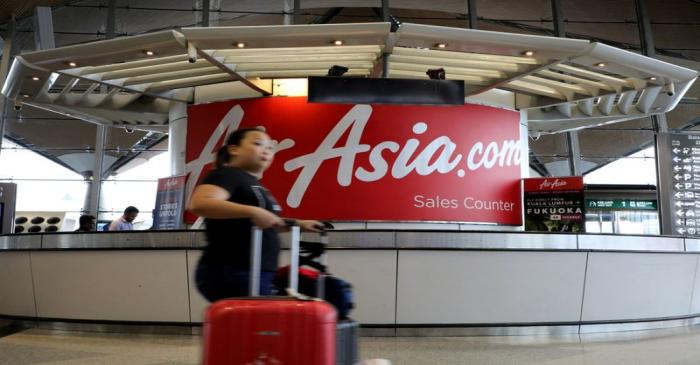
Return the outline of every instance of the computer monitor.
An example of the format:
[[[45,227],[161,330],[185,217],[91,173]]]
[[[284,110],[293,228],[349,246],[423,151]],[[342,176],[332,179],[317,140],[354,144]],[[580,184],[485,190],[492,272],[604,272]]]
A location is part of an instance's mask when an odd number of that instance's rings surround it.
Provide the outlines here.
[[[96,230],[99,231],[106,231],[106,227],[112,222],[108,221],[105,221],[107,222],[97,222],[96,226]]]

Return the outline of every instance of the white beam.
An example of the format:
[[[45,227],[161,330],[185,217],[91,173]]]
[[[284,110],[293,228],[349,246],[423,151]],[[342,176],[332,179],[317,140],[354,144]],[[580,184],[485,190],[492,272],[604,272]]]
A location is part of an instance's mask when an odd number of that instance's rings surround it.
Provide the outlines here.
[[[429,49],[424,49],[401,47],[394,47],[393,50],[392,55],[397,55],[419,57],[425,57],[441,59],[465,60],[495,62],[510,63],[534,65],[542,63],[534,57],[524,57],[508,56],[487,54],[463,52],[446,51]]]

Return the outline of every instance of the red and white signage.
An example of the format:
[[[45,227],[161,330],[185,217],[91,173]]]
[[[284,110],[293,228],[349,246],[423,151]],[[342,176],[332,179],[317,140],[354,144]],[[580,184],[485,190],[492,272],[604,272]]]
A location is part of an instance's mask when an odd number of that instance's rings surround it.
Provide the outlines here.
[[[584,187],[583,176],[569,176],[567,177],[558,177],[536,178],[528,178],[524,179],[524,191],[527,192],[550,191],[583,191]]]
[[[521,225],[520,161],[523,152],[520,141],[519,116],[517,112],[479,105],[446,106],[317,104],[307,102],[305,97],[268,97],[256,99],[238,100],[190,106],[188,112],[187,149],[188,195],[211,168],[216,152],[230,132],[238,128],[263,126],[276,144],[275,160],[261,180],[283,206],[283,216],[335,220],[427,221],[456,221]]]

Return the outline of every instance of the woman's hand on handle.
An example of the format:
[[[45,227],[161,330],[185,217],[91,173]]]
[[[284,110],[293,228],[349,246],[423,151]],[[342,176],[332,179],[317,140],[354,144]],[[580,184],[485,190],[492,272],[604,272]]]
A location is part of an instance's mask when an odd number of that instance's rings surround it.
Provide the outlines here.
[[[283,219],[271,212],[261,208],[257,207],[252,207],[251,206],[252,210],[250,218],[253,224],[258,227],[262,229],[273,228],[281,228],[286,226]]]
[[[324,224],[322,222],[315,220],[298,220],[297,223],[300,227],[302,231],[313,232],[322,232],[324,228]]]

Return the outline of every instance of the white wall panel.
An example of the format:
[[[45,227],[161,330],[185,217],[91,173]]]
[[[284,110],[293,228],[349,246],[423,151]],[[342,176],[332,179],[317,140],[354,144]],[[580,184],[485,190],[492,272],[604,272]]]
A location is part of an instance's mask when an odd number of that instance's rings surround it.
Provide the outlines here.
[[[629,250],[652,251],[663,251],[684,252],[684,242],[683,238],[671,237],[647,236],[617,235],[593,234],[582,234],[578,236],[579,249],[584,250]]]
[[[356,308],[351,313],[351,317],[363,324],[387,324],[395,322],[395,313],[396,261],[396,250],[385,251],[371,250],[365,251],[354,250],[350,251],[329,251],[328,260],[330,271],[334,274],[352,284]]]
[[[187,286],[186,257],[184,250],[137,250],[133,251],[70,251],[32,252],[32,261],[38,317],[100,320],[188,322],[190,318]]]
[[[0,251],[0,314],[18,316],[36,316],[36,311],[32,283],[30,260],[30,252],[13,252],[9,251],[5,252]]]
[[[550,322],[575,321],[579,319],[585,267],[586,252],[548,252],[418,251],[400,251],[399,258],[397,323],[402,324]]]
[[[697,255],[687,254],[617,253],[592,252],[589,257],[586,281],[585,300],[582,315],[582,321],[593,321],[627,319],[638,319],[687,315],[689,311],[696,268]]]
[[[396,253],[394,250],[350,250],[346,251],[328,250],[328,264],[330,272],[352,284],[355,307],[351,313],[352,318],[363,324],[393,324],[395,320]],[[288,251],[284,251],[280,259],[280,265],[286,265],[289,261]]]
[[[700,255],[696,255],[696,267],[694,281],[693,297],[691,303],[690,314],[700,314]]]

